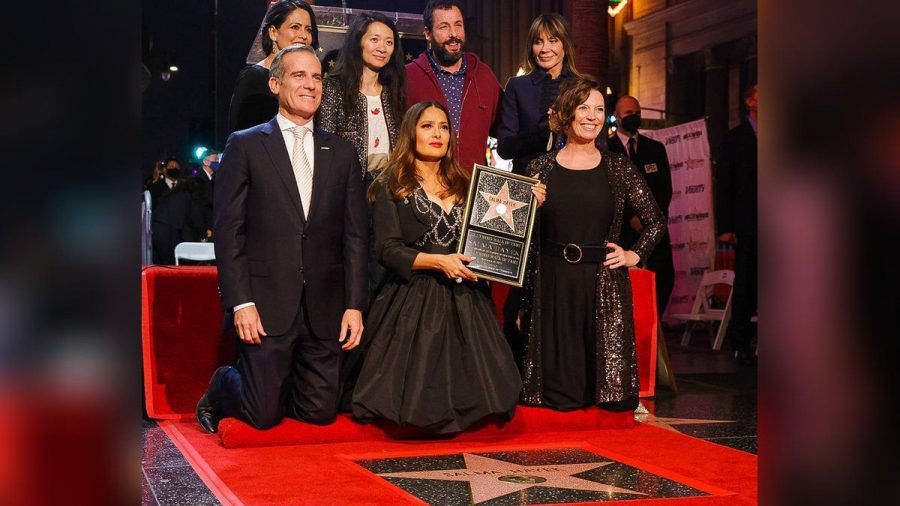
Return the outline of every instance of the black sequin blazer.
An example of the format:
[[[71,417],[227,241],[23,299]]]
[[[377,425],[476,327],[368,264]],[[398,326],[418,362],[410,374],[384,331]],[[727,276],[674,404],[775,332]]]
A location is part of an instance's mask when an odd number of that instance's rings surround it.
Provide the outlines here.
[[[338,135],[347,140],[353,145],[357,152],[364,178],[367,170],[368,119],[366,97],[361,92],[357,93],[357,100],[350,109],[350,115],[345,115],[343,104],[343,90],[339,81],[334,78],[325,78],[323,84],[322,101],[316,115],[316,126],[324,130]],[[383,112],[388,131],[391,149],[395,146],[399,129],[400,118],[395,118],[390,95],[385,88],[381,94]]]
[[[637,397],[639,389],[635,345],[631,282],[626,268],[610,269],[598,263],[596,282],[596,295],[595,320],[597,341],[596,350],[596,403],[622,401],[629,397]],[[646,259],[666,229],[666,222],[643,177],[625,156],[603,150],[602,154],[606,161],[607,174],[614,201],[613,219],[605,240],[618,244],[626,203],[637,212],[645,226],[640,237],[632,249],[642,259]],[[535,225],[529,252],[528,268],[524,286],[523,308],[526,312],[525,334],[526,346],[523,371],[523,403],[530,405],[542,406],[541,321],[540,305],[541,281],[540,249],[541,239],[540,210]],[[528,173],[547,184],[558,150],[554,150],[531,161],[528,166]],[[553,188],[548,186],[548,199],[554,198]]]

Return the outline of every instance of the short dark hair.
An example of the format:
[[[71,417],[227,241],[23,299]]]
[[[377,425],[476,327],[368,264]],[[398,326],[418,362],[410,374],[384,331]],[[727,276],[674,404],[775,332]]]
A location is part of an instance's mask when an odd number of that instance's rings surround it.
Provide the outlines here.
[[[167,157],[163,162],[163,167],[167,167],[169,163],[169,162],[176,162],[180,167],[181,165],[180,161],[177,158],[173,157]]]
[[[438,9],[445,10],[457,7],[465,20],[465,12],[460,1],[458,0],[430,0],[426,5],[423,14],[423,18],[424,24],[427,30],[432,31],[434,18],[433,17],[433,10]]]
[[[260,34],[260,42],[263,50],[266,55],[271,54],[273,47],[273,42],[268,35],[268,30],[271,25],[277,29],[283,24],[289,15],[297,9],[303,9],[309,14],[311,22],[312,36],[312,43],[310,44],[314,49],[318,49],[318,29],[315,15],[310,5],[306,2],[302,0],[279,0],[270,6],[265,16],[263,25]]]

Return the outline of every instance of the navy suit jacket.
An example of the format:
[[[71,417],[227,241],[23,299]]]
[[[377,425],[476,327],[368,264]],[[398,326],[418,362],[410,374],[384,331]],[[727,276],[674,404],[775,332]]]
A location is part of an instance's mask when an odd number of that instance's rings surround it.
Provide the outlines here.
[[[342,138],[316,128],[313,134],[315,154],[312,196],[308,216],[304,218],[300,196],[284,140],[276,120],[267,123],[234,133],[229,137],[216,178],[214,190],[214,237],[222,306],[227,310],[246,302],[255,302],[267,335],[276,336],[286,333],[295,320],[304,290],[312,333],[323,339],[337,339],[342,315],[346,309],[367,309],[367,285],[368,219],[360,168],[355,149]]]
[[[542,95],[542,82],[547,74],[543,69],[536,69],[526,75],[510,78],[507,83],[501,102],[500,121],[497,128],[498,154],[505,159],[513,159],[513,172],[527,176],[527,165],[533,159],[547,152],[547,144],[551,134],[546,107],[541,111]],[[567,79],[572,75],[565,69],[558,79]],[[556,97],[547,97],[549,106]]]

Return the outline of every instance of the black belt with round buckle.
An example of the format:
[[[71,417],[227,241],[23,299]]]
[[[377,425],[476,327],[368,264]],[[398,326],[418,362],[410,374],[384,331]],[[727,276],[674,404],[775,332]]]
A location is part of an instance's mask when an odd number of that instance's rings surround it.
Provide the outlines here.
[[[604,261],[609,248],[605,246],[583,246],[573,243],[560,243],[553,241],[546,240],[542,242],[542,253],[562,258],[571,264],[586,263],[600,263]]]

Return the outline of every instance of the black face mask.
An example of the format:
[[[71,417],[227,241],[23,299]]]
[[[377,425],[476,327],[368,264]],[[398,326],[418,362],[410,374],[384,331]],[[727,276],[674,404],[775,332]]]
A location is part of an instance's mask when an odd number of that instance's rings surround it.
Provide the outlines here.
[[[167,169],[166,170],[166,176],[171,179],[176,179],[179,177],[180,173],[180,169],[178,168],[169,168]]]
[[[621,119],[620,128],[624,130],[632,133],[637,132],[641,125],[642,119],[640,113],[636,113],[625,117]]]

